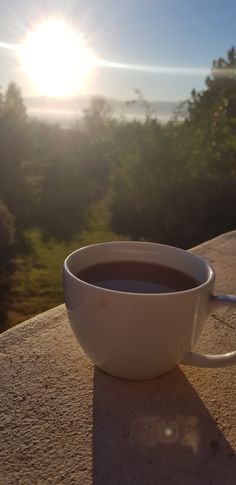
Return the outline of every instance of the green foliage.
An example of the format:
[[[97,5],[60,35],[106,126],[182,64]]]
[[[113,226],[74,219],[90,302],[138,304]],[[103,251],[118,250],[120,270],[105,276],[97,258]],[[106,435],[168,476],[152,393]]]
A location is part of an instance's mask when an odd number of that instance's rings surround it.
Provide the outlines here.
[[[190,98],[184,103],[187,108],[186,120],[179,122],[178,111],[171,122],[163,126],[152,116],[149,105],[140,91],[136,91],[138,105],[144,108],[144,121],[127,121],[124,116],[119,120],[114,119],[106,99],[99,97],[93,98],[81,121],[72,129],[64,130],[57,126],[50,126],[27,117],[19,89],[14,83],[10,84],[6,92],[0,95],[0,200],[0,246],[2,257],[7,263],[7,280],[0,285],[1,296],[8,293],[0,319],[9,325],[61,302],[62,296],[60,269],[65,255],[79,246],[108,240],[129,238],[150,240],[188,248],[216,235],[236,227],[235,209],[236,205],[236,52],[234,48],[228,51],[226,59],[221,58],[213,62],[211,75],[206,79],[206,88],[201,92],[192,91]],[[15,243],[11,246],[15,232]]]
[[[14,217],[5,204],[0,200],[0,261],[4,263],[5,255],[9,249],[12,245],[14,241],[15,231]]]
[[[135,127],[136,137],[129,132],[130,140],[120,157],[112,178],[113,197],[111,204],[111,221],[113,230],[125,232],[137,238],[145,238],[187,248],[217,234],[235,228],[236,222],[234,207],[236,202],[236,122],[235,113],[236,85],[236,52],[232,48],[228,53],[227,60],[214,61],[211,77],[206,80],[207,89],[199,94],[194,89],[188,104],[188,115],[185,122],[180,123],[176,120],[162,127],[148,119],[144,125]]]
[[[34,196],[34,191],[28,182],[32,171],[31,167],[33,163],[30,138],[29,122],[28,122],[24,105],[18,87],[12,82],[8,87],[5,95],[1,95],[0,112],[0,196],[14,215],[17,229],[23,227],[31,217],[32,203]]]
[[[44,311],[63,302],[62,279],[62,265],[65,258],[69,253],[82,246],[100,242],[100,243],[119,239],[119,237],[110,231],[102,221],[103,215],[98,213],[98,208],[96,208],[96,212],[100,221],[100,227],[94,227],[92,221],[90,228],[74,235],[70,241],[60,241],[57,239],[51,238],[45,241],[40,230],[36,228],[25,231],[23,236],[24,240],[24,246],[27,247],[27,252],[20,251],[15,255],[14,262],[14,271],[11,276],[11,285],[7,316],[8,326],[11,326],[36,314]]]
[[[190,141],[187,144],[187,152],[189,156],[189,165],[197,166],[197,173],[204,174],[206,172],[217,178],[227,178],[236,176],[236,141],[235,137],[236,133],[236,57],[235,48],[228,51],[226,60],[221,58],[213,62],[212,75],[206,79],[207,90],[197,93],[194,89],[188,104],[189,112],[188,120],[183,126],[182,136]]]

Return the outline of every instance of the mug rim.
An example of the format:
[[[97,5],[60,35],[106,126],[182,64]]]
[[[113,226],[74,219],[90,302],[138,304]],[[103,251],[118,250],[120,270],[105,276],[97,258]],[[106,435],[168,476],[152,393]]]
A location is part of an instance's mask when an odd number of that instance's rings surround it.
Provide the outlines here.
[[[140,241],[121,240],[117,241],[113,241],[100,243],[96,243],[80,247],[69,254],[65,259],[63,264],[63,268],[66,273],[75,281],[81,283],[86,287],[100,291],[104,294],[104,292],[110,294],[122,295],[137,297],[165,297],[173,295],[189,294],[189,293],[203,289],[208,286],[210,282],[215,280],[215,271],[211,265],[204,258],[200,256],[178,247],[165,244],[158,243],[146,241]],[[205,265],[209,273],[208,278],[203,283],[199,284],[195,287],[184,290],[170,292],[156,293],[144,293],[115,290],[108,288],[104,288],[91,283],[89,283],[79,278],[69,269],[68,264],[71,258],[76,254],[88,248],[91,248],[99,246],[104,246],[124,244],[124,243],[128,246],[133,244],[137,245],[142,244],[162,247],[171,249],[176,250],[182,253],[187,253],[196,260],[198,260]]]

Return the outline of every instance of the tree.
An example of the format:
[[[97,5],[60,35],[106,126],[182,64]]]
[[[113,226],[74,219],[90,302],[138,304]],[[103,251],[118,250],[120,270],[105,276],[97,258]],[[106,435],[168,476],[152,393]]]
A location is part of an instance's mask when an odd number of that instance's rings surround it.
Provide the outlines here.
[[[5,93],[2,97],[0,105],[0,195],[15,217],[17,227],[23,227],[26,223],[29,213],[29,208],[31,201],[31,188],[27,181],[31,168],[31,145],[28,119],[19,88],[14,83],[10,83]]]
[[[4,111],[9,115],[7,116],[11,116],[14,118],[14,122],[19,121],[24,122],[26,118],[26,110],[21,96],[21,92],[19,88],[15,83],[11,82],[8,86],[5,94],[4,101]]]
[[[8,252],[14,241],[15,231],[14,218],[12,214],[2,200],[0,200],[0,260],[3,261],[9,258],[6,257],[6,252]]]
[[[207,171],[214,177],[220,176],[224,178],[232,177],[236,177],[236,66],[236,53],[233,47],[228,51],[226,60],[220,58],[213,62],[211,76],[207,77],[206,82],[206,89],[201,92],[192,91],[191,97],[188,103],[188,119],[183,126],[182,136],[186,144],[183,150],[188,152],[190,156],[188,165],[194,167],[195,173],[199,173]]]
[[[109,104],[106,98],[100,96],[96,96],[91,98],[90,106],[84,110],[83,123],[86,130],[87,130],[95,136],[100,135],[104,128],[106,124],[110,119],[111,113],[111,109]]]

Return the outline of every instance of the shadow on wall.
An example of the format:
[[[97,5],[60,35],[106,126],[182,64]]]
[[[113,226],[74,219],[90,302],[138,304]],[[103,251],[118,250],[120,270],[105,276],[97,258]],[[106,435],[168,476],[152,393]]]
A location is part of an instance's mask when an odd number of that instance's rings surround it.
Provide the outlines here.
[[[234,451],[227,442],[193,387],[179,368],[164,376],[154,380],[142,382],[133,382],[112,378],[95,367],[94,384],[93,439],[93,485],[115,485],[119,484],[152,485],[171,483],[178,485],[188,484],[195,485],[206,484],[223,485],[234,485],[236,472],[236,463]]]

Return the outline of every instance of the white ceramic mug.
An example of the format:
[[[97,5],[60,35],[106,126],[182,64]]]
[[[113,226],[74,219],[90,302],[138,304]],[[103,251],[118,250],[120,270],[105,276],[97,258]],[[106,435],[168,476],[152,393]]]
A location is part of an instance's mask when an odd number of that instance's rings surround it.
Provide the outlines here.
[[[236,351],[220,355],[205,355],[196,353],[191,350],[198,339],[208,316],[216,306],[229,305],[236,307],[236,296],[212,296],[215,276],[213,270],[207,262],[200,257],[181,249],[159,244],[143,242],[119,242],[97,244],[78,249],[67,257],[64,263],[63,272],[65,301],[70,322],[75,335],[84,351],[95,364],[111,375],[129,379],[148,379],[166,373],[180,363],[203,367],[221,367],[236,364]],[[131,293],[101,288],[83,281],[76,277],[77,273],[84,268],[98,263],[125,260],[162,264],[189,274],[199,282],[198,286],[188,290],[171,293],[150,294],[146,293]]]

